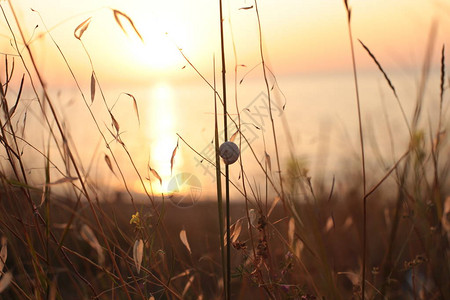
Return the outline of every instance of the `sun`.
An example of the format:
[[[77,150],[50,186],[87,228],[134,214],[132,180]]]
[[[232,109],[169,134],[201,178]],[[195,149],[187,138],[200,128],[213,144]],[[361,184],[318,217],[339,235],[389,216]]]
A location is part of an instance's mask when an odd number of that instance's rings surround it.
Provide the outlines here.
[[[174,42],[172,42],[168,34],[157,32],[148,32],[146,35],[144,30],[143,38],[145,42],[138,41],[134,41],[132,47],[130,47],[131,56],[136,63],[157,71],[167,71],[179,68],[183,65],[183,58]]]
[[[136,64],[142,67],[147,67],[156,71],[170,71],[176,68],[179,68],[185,64],[184,59],[180,52],[178,43],[186,43],[188,34],[181,20],[171,16],[168,12],[164,11],[164,7],[145,7],[151,5],[147,3],[143,3],[141,10],[137,11],[132,14],[135,27],[129,26],[125,28],[128,33],[128,38],[130,42],[128,47],[130,55]],[[142,39],[134,32],[135,28],[138,32]]]

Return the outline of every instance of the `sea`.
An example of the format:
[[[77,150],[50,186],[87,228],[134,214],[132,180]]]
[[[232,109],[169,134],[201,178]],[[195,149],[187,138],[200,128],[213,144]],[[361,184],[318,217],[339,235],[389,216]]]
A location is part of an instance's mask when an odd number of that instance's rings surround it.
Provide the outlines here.
[[[268,74],[267,82],[260,76],[233,78],[233,74],[228,74],[227,89],[227,139],[237,144],[240,150],[240,160],[228,166],[231,195],[236,199],[242,199],[243,186],[251,197],[274,197],[280,178],[287,180],[289,176],[299,176],[298,181],[307,178],[329,189],[336,184],[351,184],[361,178],[361,145],[358,112],[358,97],[362,126],[364,149],[369,185],[375,183],[392,167],[408,148],[411,134],[423,134],[426,144],[437,130],[440,108],[440,72],[437,66],[423,79],[422,70],[399,70],[388,75],[390,84],[379,70],[358,71],[356,90],[354,73],[338,71],[279,75]],[[214,140],[216,119],[220,144],[225,141],[223,94],[221,83],[216,81],[217,93],[213,90],[213,81],[206,82],[200,77],[184,82],[167,80],[153,81],[147,85],[129,87],[117,85],[105,87],[96,82],[95,87],[78,87],[50,88],[49,94],[60,125],[66,136],[66,143],[61,137],[49,105],[44,105],[45,117],[34,93],[26,93],[13,118],[14,125],[25,141],[21,143],[22,153],[32,184],[42,187],[45,177],[46,157],[50,157],[51,182],[56,182],[53,188],[60,193],[74,193],[70,183],[77,184],[78,175],[72,165],[68,163],[68,149],[73,153],[83,179],[94,189],[101,191],[103,199],[112,201],[128,191],[136,195],[150,194],[156,197],[187,193],[196,200],[216,198],[216,177]],[[410,126],[418,101],[422,104],[420,123],[416,132],[410,132]],[[448,114],[448,100],[443,105],[443,121]],[[302,173],[291,173],[294,160]],[[221,161],[221,173],[226,171]],[[450,125],[444,121],[444,127]]]

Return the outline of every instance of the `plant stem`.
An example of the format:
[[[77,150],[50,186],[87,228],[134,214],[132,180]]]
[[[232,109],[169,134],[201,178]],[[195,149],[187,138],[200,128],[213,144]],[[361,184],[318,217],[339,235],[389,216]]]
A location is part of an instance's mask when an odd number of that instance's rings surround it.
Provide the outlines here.
[[[221,173],[220,167],[219,144],[218,124],[217,105],[217,93],[215,92],[216,88],[215,67],[215,58],[213,62],[214,68],[214,106],[215,128],[215,155],[216,183],[218,206],[219,226],[220,240],[220,244],[222,264],[222,276],[224,283],[226,278],[226,262],[225,258],[224,235],[223,205],[222,196]]]
[[[360,138],[361,160],[362,169],[363,191],[363,233],[362,274],[361,290],[362,296],[362,300],[366,299],[365,298],[365,284],[366,274],[367,252],[367,207],[366,184],[366,172],[365,159],[364,142],[362,124],[362,118],[361,114],[360,101],[358,81],[355,56],[353,39],[351,27],[351,8],[348,6],[347,1],[344,1],[346,7],[347,15],[347,21],[351,50],[352,64],[356,97],[357,110],[358,116],[359,134]]]
[[[226,249],[227,255],[226,259],[227,267],[225,285],[225,291],[226,299],[230,299],[230,283],[231,279],[230,248],[230,214],[229,183],[229,168],[227,164],[225,164],[225,188],[226,210],[226,230],[227,244]],[[219,0],[220,31],[221,47],[222,74],[222,93],[224,117],[224,140],[228,141],[227,122],[227,108],[226,85],[226,75],[225,52],[224,40],[223,17],[223,9],[222,0]]]
[[[286,210],[285,201],[285,197],[284,193],[282,177],[279,153],[277,140],[275,127],[272,110],[272,105],[270,89],[267,76],[265,59],[264,57],[262,35],[262,31],[259,12],[257,1],[255,0],[255,9],[257,20],[258,25],[259,43],[261,63],[263,71],[264,80],[268,99],[268,107],[270,120],[271,122],[272,132],[274,143],[278,173],[280,184],[280,192],[281,192],[280,196],[283,204]]]
[[[14,9],[10,1],[8,1],[11,8],[12,14],[19,32],[21,38],[24,44],[39,83],[43,89],[43,98],[44,102],[40,103],[42,109],[44,110],[45,100],[49,107],[59,133],[63,142],[67,143],[67,138],[61,123],[57,117],[56,111],[49,97],[47,89],[37,65],[32,52],[27,42]],[[124,291],[126,295],[127,299],[131,299],[129,292],[126,288],[126,284],[114,257],[111,248],[97,214],[94,208],[92,201],[89,196],[84,180],[82,178],[80,170],[73,154],[69,147],[67,149],[68,158],[72,164],[77,176],[84,194],[86,197],[91,210],[104,242],[111,259],[114,268],[117,272]],[[91,284],[86,281],[94,294],[95,295],[96,293]],[[32,86],[36,95],[38,94],[33,83]],[[28,71],[29,78],[32,79],[30,72]],[[21,58],[23,60],[22,55]]]

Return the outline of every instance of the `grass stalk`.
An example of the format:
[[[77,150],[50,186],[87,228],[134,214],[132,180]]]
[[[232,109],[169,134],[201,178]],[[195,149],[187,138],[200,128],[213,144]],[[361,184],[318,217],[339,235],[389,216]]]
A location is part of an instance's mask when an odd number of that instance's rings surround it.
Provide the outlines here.
[[[22,29],[19,21],[12,4],[11,1],[8,1],[17,27],[30,59],[31,63],[36,74],[38,80],[40,84],[43,88],[44,98],[50,109],[52,114],[54,117],[55,123],[63,141],[67,143],[67,139],[62,126],[57,116],[56,111],[51,101],[47,91],[46,86],[41,75],[36,63],[34,56],[27,42]],[[68,157],[73,167],[81,185],[84,193],[88,200],[91,210],[102,235],[103,241],[104,241],[114,267],[118,273],[121,283],[125,286],[125,282],[123,278],[119,268],[113,255],[109,244],[100,222],[97,214],[93,206],[92,200],[89,197],[89,195],[77,163],[74,157],[72,152],[69,147],[67,147]],[[127,289],[123,288],[124,291],[128,299],[132,299]],[[31,75],[32,74],[28,73],[30,78],[31,80]],[[36,96],[38,95],[37,91],[35,90]],[[33,88],[35,89],[34,84],[32,84]],[[43,107],[44,103],[40,102]],[[94,294],[96,292],[93,290]]]
[[[227,276],[226,263],[226,259],[224,241],[224,216],[223,211],[222,188],[222,179],[220,167],[219,144],[218,122],[217,101],[217,95],[214,91],[214,102],[215,130],[214,134],[215,134],[215,163],[216,177],[216,189],[218,209],[219,224],[220,244],[221,255],[222,269],[222,278],[224,285]],[[215,60],[213,61],[214,67],[214,89],[216,89],[215,66]],[[227,292],[225,288],[225,293]]]
[[[426,109],[425,88],[433,65],[431,58],[435,24],[431,32],[412,118],[409,122],[393,84],[378,59],[364,43],[360,43],[383,74],[397,101],[410,135],[409,143],[398,158],[393,145],[399,142],[389,126],[392,162],[388,163],[377,143],[373,142],[375,162],[380,162],[382,170],[374,175],[375,184],[366,182],[366,158],[369,165],[371,135],[376,133],[372,126],[363,135],[360,93],[362,74],[357,74],[355,53],[358,39],[353,40],[350,6],[345,0],[359,129],[357,164],[350,180],[334,176],[330,192],[325,185],[325,174],[310,173],[307,159],[298,156],[284,114],[280,117],[287,137],[287,144],[278,144],[272,110],[280,94],[285,98],[268,63],[262,31],[264,17],[260,13],[257,0],[239,10],[253,13],[259,63],[246,74],[238,84],[238,69],[246,66],[238,62],[231,17],[224,23],[223,12],[225,1],[219,0],[222,74],[222,86],[213,60],[214,82],[209,83],[177,46],[181,55],[214,92],[214,159],[210,151],[200,153],[178,136],[206,165],[215,167],[217,203],[198,203],[195,208],[183,211],[178,207],[170,208],[167,194],[155,199],[157,206],[146,203],[135,209],[131,184],[140,181],[144,189],[139,199],[154,200],[149,170],[147,179],[140,175],[138,159],[122,140],[123,129],[112,115],[119,99],[111,105],[100,83],[101,73],[94,68],[95,62],[85,39],[78,38],[89,61],[86,66],[91,72],[91,102],[87,100],[69,62],[42,19],[44,33],[56,47],[85,106],[81,105],[93,123],[85,127],[99,138],[90,162],[86,164],[75,135],[69,130],[72,119],[64,119],[65,102],[51,96],[54,86],[45,84],[46,76],[37,65],[39,58],[31,45],[36,39],[24,40],[27,34],[20,18],[7,16],[0,5],[11,34],[11,46],[17,53],[5,56],[4,73],[0,81],[0,151],[4,162],[0,168],[0,281],[6,273],[14,276],[8,291],[0,288],[0,298],[45,298],[50,300],[64,298],[69,294],[78,298],[119,299],[225,299],[258,297],[272,299],[383,299],[405,294],[411,298],[448,298],[450,270],[442,261],[446,256],[450,226],[446,218],[449,168],[446,130],[448,131],[444,94],[446,87],[444,51],[442,47],[439,110],[439,120],[430,118],[424,129],[420,118]],[[261,66],[268,98],[265,102],[266,124],[270,117],[269,139],[264,129],[258,135],[264,147],[259,150],[247,130],[244,113],[238,106],[238,88],[248,73]],[[121,186],[114,198],[96,182],[92,171],[97,165],[95,160],[103,141],[109,156],[106,162]],[[240,167],[223,166],[219,153],[223,117],[225,140],[236,141],[241,151],[248,150],[252,165],[244,165],[244,157],[239,158]],[[227,110],[232,94],[227,97],[225,47],[232,44],[234,53],[234,108]],[[27,112],[33,115],[31,122],[38,122],[43,135],[41,146],[34,146],[33,128],[25,127]],[[110,114],[112,124],[103,126],[93,106],[96,88],[104,101],[96,102],[102,111]],[[17,56],[25,73],[14,87],[13,65],[9,67],[11,55]],[[126,18],[137,33],[130,18],[119,11],[111,9],[120,27],[125,31],[118,18]],[[186,236],[174,240],[180,224],[189,232],[189,244]],[[291,154],[281,177],[281,166],[285,147]],[[244,202],[230,201],[230,188],[235,189]],[[123,157],[134,176],[127,178],[121,164]],[[230,208],[239,214],[231,227]],[[270,156],[273,146],[277,162],[272,165]],[[76,29],[85,32],[89,18]],[[224,40],[230,31],[232,41]],[[150,189],[142,184],[149,179]],[[370,243],[373,238],[385,243]],[[396,196],[390,184],[396,185]],[[38,156],[42,160],[28,161]],[[272,194],[275,198],[270,207]]]
[[[237,114],[238,121],[237,122],[237,129],[240,133],[241,125],[241,115],[239,107],[238,96],[238,67],[239,67],[236,47],[231,19],[229,19],[229,25],[232,42],[233,53],[235,62],[234,67],[234,97],[235,107]],[[239,158],[240,171],[242,175],[241,178],[242,189],[242,193],[244,197],[246,214],[247,220],[250,224],[249,205],[250,200],[247,193],[247,189],[246,180],[248,180],[244,169],[244,165],[242,155],[240,155]],[[256,257],[255,242],[252,226],[249,226],[249,232],[251,248],[252,248],[253,257]],[[239,136],[239,149],[242,149],[242,142],[243,138],[242,133]],[[250,190],[252,186],[249,184]],[[261,213],[262,215],[262,209],[260,209]],[[266,176],[266,182],[268,177]]]
[[[258,26],[259,48],[261,62],[263,73],[264,80],[268,99],[268,111],[271,124],[272,134],[273,138],[276,157],[277,167],[277,171],[279,179],[280,189],[280,195],[283,204],[286,209],[285,198],[283,184],[281,168],[279,150],[275,126],[272,110],[272,103],[271,92],[268,80],[266,63],[263,48],[262,31],[260,15],[258,7],[258,2],[255,0],[254,3]]]
[[[229,177],[229,166],[225,163],[225,195],[226,217],[226,237],[227,241],[226,250],[226,271],[226,279],[224,283],[226,292],[225,294],[227,300],[230,299],[231,287],[231,260],[230,237],[230,195],[229,190],[230,186]],[[223,120],[224,132],[224,141],[228,141],[228,130],[227,121],[228,115],[227,110],[226,67],[225,49],[224,38],[224,32],[223,5],[223,1],[219,0],[220,33],[221,49],[222,87],[223,112],[224,114]]]
[[[362,120],[360,100],[359,92],[358,79],[356,67],[356,63],[354,45],[351,23],[351,7],[349,7],[347,0],[344,0],[344,4],[346,9],[347,15],[347,24],[350,43],[353,73],[355,89],[356,101],[358,118],[358,122],[360,143],[361,161],[363,188],[363,237],[362,270],[361,291],[363,300],[365,299],[366,274],[367,254],[367,207],[366,184],[366,164],[365,159],[364,138],[362,124]]]

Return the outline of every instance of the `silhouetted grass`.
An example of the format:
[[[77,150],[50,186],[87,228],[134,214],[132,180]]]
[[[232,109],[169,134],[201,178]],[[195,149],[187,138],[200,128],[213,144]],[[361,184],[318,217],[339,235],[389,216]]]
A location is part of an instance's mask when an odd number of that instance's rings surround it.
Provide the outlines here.
[[[4,74],[0,87],[2,112],[0,117],[1,143],[0,187],[0,299],[221,299],[225,297],[234,299],[450,299],[450,267],[449,263],[450,209],[448,128],[445,75],[445,47],[442,47],[440,84],[435,88],[440,90],[438,121],[422,122],[424,93],[429,74],[434,40],[431,32],[414,110],[409,119],[403,108],[393,82],[372,49],[361,42],[363,48],[375,63],[399,104],[403,120],[409,129],[407,147],[388,164],[381,175],[366,164],[363,127],[364,121],[359,113],[359,129],[361,144],[362,170],[347,168],[348,177],[333,179],[330,190],[324,187],[322,178],[312,178],[306,165],[291,148],[290,157],[283,161],[278,152],[276,124],[270,117],[275,154],[263,151],[264,161],[260,160],[260,150],[254,149],[241,129],[240,119],[236,123],[228,110],[224,112],[225,128],[234,126],[237,132],[229,139],[239,141],[239,147],[247,146],[255,162],[240,160],[242,188],[228,176],[217,154],[214,162],[202,157],[206,163],[216,166],[217,198],[182,209],[172,204],[167,195],[155,196],[146,184],[150,175],[162,182],[156,169],[146,165],[148,174],[141,174],[137,162],[121,137],[121,120],[105,95],[88,49],[83,43],[83,35],[90,25],[89,17],[72,32],[83,48],[91,66],[90,94],[87,98],[56,40],[47,32],[64,61],[93,124],[88,130],[99,136],[104,148],[103,164],[123,184],[114,199],[96,184],[90,172],[91,166],[76,155],[85,146],[74,142],[58,111],[58,103],[50,94],[45,83],[45,77],[35,62],[35,54],[26,42],[19,18],[8,19],[1,5],[17,54],[14,63],[23,65],[26,75],[15,74],[11,57],[5,57]],[[36,98],[46,137],[41,145],[33,145],[25,127],[27,107],[23,100],[25,90]],[[279,88],[273,73],[267,68],[257,1],[245,11],[255,11],[260,35],[260,58],[270,107],[274,90]],[[180,53],[213,92],[215,112],[215,150],[218,155],[219,144],[218,103],[225,105],[226,97],[198,71],[180,49]],[[221,176],[226,177],[226,183],[237,189],[244,202],[232,201],[223,217]],[[123,12],[111,9],[119,29],[125,31],[124,22],[142,39],[131,18]],[[42,160],[40,178],[31,178],[28,165],[29,149]],[[145,192],[141,196],[132,192],[129,179],[124,175],[123,168],[132,168]],[[103,124],[90,106],[99,96],[111,124]],[[253,182],[245,173],[250,162],[260,168],[261,182]],[[133,95],[127,93],[135,118],[140,122],[138,103]],[[352,52],[358,108],[363,101],[358,94],[357,62]],[[351,8],[345,0],[352,49]],[[127,165],[120,164],[116,154],[120,150],[127,157]],[[172,169],[179,146],[178,142],[169,161]],[[200,156],[183,136],[178,138]],[[272,156],[277,166],[272,168]],[[228,253],[225,260],[225,243]]]

